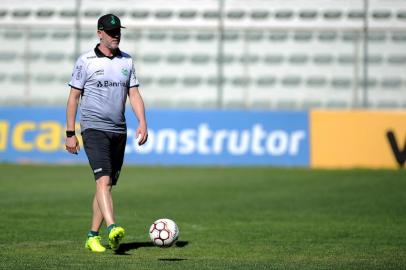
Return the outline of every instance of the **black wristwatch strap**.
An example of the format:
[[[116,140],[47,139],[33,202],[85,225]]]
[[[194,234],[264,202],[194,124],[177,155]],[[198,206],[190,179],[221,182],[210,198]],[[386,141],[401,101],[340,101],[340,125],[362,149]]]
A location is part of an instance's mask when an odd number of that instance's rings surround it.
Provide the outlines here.
[[[66,137],[70,137],[75,136],[75,131],[73,130],[74,131],[67,130],[66,133]]]

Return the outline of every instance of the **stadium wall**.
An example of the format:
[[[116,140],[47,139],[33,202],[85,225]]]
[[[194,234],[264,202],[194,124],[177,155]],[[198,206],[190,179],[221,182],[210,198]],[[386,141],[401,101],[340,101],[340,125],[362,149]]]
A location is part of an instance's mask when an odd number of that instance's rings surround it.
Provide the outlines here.
[[[311,148],[311,163],[312,167],[321,168],[349,168],[356,167],[379,168],[390,168],[403,167],[406,159],[406,112],[402,111],[336,111],[314,110],[310,112]]]
[[[322,168],[349,168],[354,167],[377,168],[392,168],[403,167],[406,159],[405,137],[406,133],[406,112],[398,111],[389,112],[377,111],[324,111],[318,110],[308,111],[252,111],[236,110],[232,111],[216,110],[149,110],[147,116],[149,123],[149,139],[146,145],[139,147],[134,134],[137,123],[132,113],[127,113],[128,125],[128,138],[125,157],[127,164],[152,165],[211,165],[226,166],[230,165],[291,166]],[[83,149],[77,156],[68,154],[64,149],[65,108],[32,108],[0,108],[0,161],[16,163],[26,162],[33,163],[87,163]],[[80,129],[77,124],[78,134]]]
[[[132,113],[127,113],[128,127],[128,138],[125,158],[127,163],[151,165],[262,165],[289,166],[309,166],[309,149],[308,114],[304,112],[232,111],[209,110],[205,111],[187,110],[149,110],[147,116],[149,123],[149,140],[144,146],[139,147],[134,135],[137,124],[136,120]],[[39,162],[64,163],[87,162],[83,149],[78,156],[69,155],[64,149],[65,110],[61,108],[48,109],[34,108],[0,109],[0,146],[1,160],[8,162]]]

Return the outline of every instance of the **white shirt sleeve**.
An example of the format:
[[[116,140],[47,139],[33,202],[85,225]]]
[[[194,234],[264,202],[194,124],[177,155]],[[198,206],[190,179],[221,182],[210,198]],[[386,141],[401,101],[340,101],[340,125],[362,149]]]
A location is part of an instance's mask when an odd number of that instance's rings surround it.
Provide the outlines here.
[[[72,74],[71,81],[70,79],[69,85],[74,88],[81,90],[85,89],[84,88],[85,83],[86,79],[86,67],[84,62],[82,59],[82,57],[79,57],[75,64]]]
[[[133,60],[132,62],[132,65],[130,77],[130,88],[133,87],[137,87],[139,86],[139,82],[137,78],[135,69]]]

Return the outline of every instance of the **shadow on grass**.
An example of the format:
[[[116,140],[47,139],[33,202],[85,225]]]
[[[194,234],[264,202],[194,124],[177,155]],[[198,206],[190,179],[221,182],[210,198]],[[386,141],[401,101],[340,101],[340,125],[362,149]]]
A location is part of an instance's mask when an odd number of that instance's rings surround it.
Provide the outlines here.
[[[120,255],[130,255],[125,252],[132,250],[135,250],[141,248],[155,247],[155,245],[151,242],[133,242],[131,243],[124,243],[120,244],[119,248],[115,251],[115,254]],[[175,247],[182,248],[188,245],[190,243],[187,241],[177,241],[174,245]],[[184,260],[186,259],[181,259],[176,258],[172,259],[158,259],[160,260],[175,261],[179,261]]]

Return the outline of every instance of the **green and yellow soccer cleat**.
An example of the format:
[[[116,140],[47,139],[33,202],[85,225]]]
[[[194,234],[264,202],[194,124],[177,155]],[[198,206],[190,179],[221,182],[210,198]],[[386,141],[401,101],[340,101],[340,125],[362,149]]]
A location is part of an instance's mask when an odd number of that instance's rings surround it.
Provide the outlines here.
[[[88,237],[88,238],[85,245],[86,248],[94,252],[103,252],[107,249],[101,244],[101,237],[99,236],[91,236],[93,237]]]
[[[124,238],[125,232],[124,228],[118,226],[111,229],[111,230],[108,237],[109,237],[109,243],[110,247],[114,250],[117,250],[119,246],[121,240]]]

